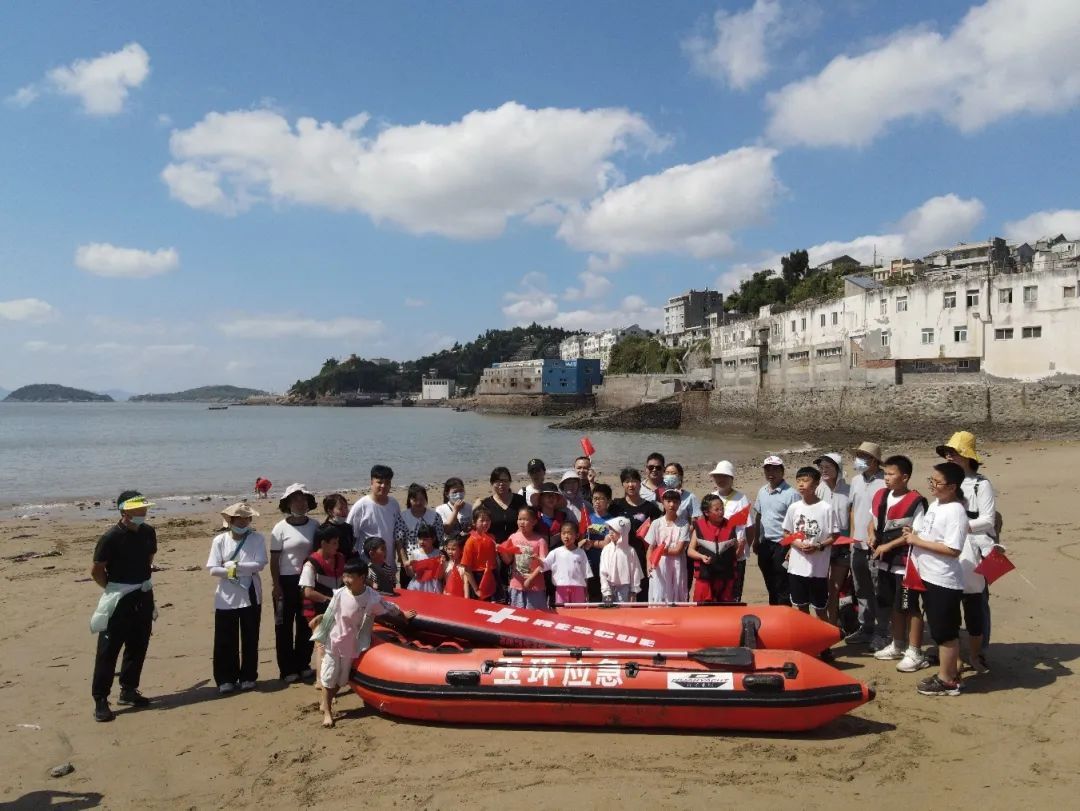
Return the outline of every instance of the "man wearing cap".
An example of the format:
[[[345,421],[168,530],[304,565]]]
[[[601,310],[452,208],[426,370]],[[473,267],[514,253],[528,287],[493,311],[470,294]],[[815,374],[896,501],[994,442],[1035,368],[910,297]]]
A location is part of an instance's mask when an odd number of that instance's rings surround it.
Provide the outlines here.
[[[122,647],[124,652],[121,664],[119,704],[141,708],[151,703],[138,689],[150,638],[155,608],[151,580],[151,566],[157,547],[155,530],[145,522],[148,509],[154,505],[135,490],[122,492],[117,501],[121,519],[101,536],[94,550],[91,577],[104,591],[91,622],[91,630],[99,632],[92,685],[92,695],[95,703],[94,718],[100,722],[112,721],[115,716],[108,704],[118,657]]]
[[[546,466],[542,459],[535,458],[529,460],[526,471],[529,477],[529,484],[521,488],[520,493],[525,499],[526,503],[539,509],[539,504],[533,500],[533,496],[539,493],[546,477]]]
[[[788,507],[799,499],[798,492],[784,480],[784,465],[780,456],[770,455],[762,462],[766,484],[760,488],[752,510],[756,517],[753,539],[753,547],[757,554],[758,563],[769,597],[769,605],[790,605],[790,598],[787,572],[783,564],[788,550],[780,542],[784,536],[783,523]]]
[[[880,649],[892,641],[889,630],[890,612],[877,610],[876,587],[877,567],[870,566],[869,530],[871,522],[876,521],[872,506],[875,494],[885,488],[884,474],[880,467],[882,456],[880,444],[864,441],[855,451],[854,469],[856,474],[850,485],[851,535],[854,542],[851,554],[851,569],[858,609],[859,628],[845,639],[850,644],[869,644],[872,650]]]

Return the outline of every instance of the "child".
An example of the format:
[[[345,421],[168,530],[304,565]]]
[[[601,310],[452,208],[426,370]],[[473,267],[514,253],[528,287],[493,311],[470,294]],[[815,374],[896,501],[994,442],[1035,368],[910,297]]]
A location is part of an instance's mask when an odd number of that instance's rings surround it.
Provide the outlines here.
[[[472,505],[466,501],[464,483],[459,477],[451,477],[445,481],[443,493],[444,503],[436,507],[436,512],[443,522],[444,534],[448,537],[452,534],[458,534],[468,531],[472,524]]]
[[[268,498],[268,494],[272,486],[272,481],[260,476],[255,481],[254,489],[257,495],[257,499],[264,499]]]
[[[555,604],[579,603],[587,601],[587,579],[593,575],[586,553],[577,546],[578,534],[578,525],[572,522],[563,523],[560,529],[560,545],[549,551],[542,563],[543,570],[551,572],[555,590]]]
[[[352,525],[347,522],[346,518],[349,512],[349,502],[341,493],[334,493],[324,497],[322,501],[324,511],[327,517],[320,527],[334,527],[338,535],[338,551],[346,560],[356,554],[356,541]]]
[[[612,492],[609,484],[597,483],[592,489],[591,498],[592,508],[589,513],[589,525],[583,545],[590,563],[591,570],[596,574],[589,579],[587,587],[589,600],[595,602],[602,599],[599,574],[602,551],[608,541],[610,530],[607,522],[614,517],[610,512],[612,500]]]
[[[398,607],[385,601],[374,591],[367,587],[368,565],[358,558],[353,558],[345,565],[343,576],[344,586],[335,591],[324,614],[313,618],[310,623],[315,639],[323,645],[326,651],[320,669],[320,682],[323,688],[320,706],[323,712],[322,727],[329,728],[334,726],[332,703],[339,689],[347,685],[352,665],[371,646],[371,633],[375,617],[388,614],[409,621],[415,617],[415,611],[402,612]]]
[[[548,555],[548,545],[546,539],[534,531],[537,521],[537,512],[534,507],[524,506],[518,512],[517,525],[519,530],[508,538],[508,543],[516,547],[518,551],[514,555],[503,554],[504,561],[511,565],[510,596],[510,605],[519,608],[529,608],[542,610],[547,608],[546,589],[542,575],[543,571],[541,561]]]
[[[463,553],[463,542],[457,537],[452,537],[446,540],[443,549],[446,557],[441,576],[443,587],[443,593],[448,594],[452,593],[453,577],[457,577],[461,585],[463,594],[461,596],[469,597],[470,595],[464,568],[461,562]]]
[[[473,512],[473,529],[465,543],[461,560],[466,581],[467,593],[476,598],[494,602],[498,600],[498,590],[486,597],[480,597],[480,585],[486,572],[490,572],[490,578],[495,578],[498,564],[495,540],[490,531],[492,521],[490,512],[484,506],[477,506]]]
[[[719,495],[709,494],[702,501],[703,516],[695,520],[688,553],[688,557],[695,561],[695,579],[693,597],[694,602],[734,602],[737,582],[736,561],[745,543],[740,544],[737,536],[724,540],[719,539],[725,524],[725,502]]]
[[[439,594],[443,589],[443,562],[442,552],[435,548],[435,532],[433,527],[422,525],[417,528],[416,536],[420,546],[410,553],[409,572],[411,578],[407,589]],[[439,566],[428,573],[423,565],[418,566],[414,565],[427,560],[438,561]]]
[[[385,539],[371,536],[364,540],[364,550],[370,567],[369,576],[375,580],[375,589],[381,592],[393,594],[396,585],[395,570],[387,561],[387,551]]]
[[[603,601],[622,602],[634,602],[641,588],[642,572],[637,554],[629,542],[631,520],[625,517],[617,517],[606,522],[610,528],[607,542],[601,553],[599,577]],[[598,484],[597,489],[603,486]]]
[[[789,549],[788,566],[789,591],[792,605],[804,613],[808,613],[811,604],[818,619],[827,620],[828,580],[831,554],[829,548],[836,538],[835,512],[831,504],[818,498],[816,490],[820,482],[820,471],[813,467],[803,467],[798,470],[796,477],[796,488],[801,499],[788,506],[782,526],[785,534],[800,533],[805,537],[792,542]]]
[[[874,653],[875,658],[881,660],[900,660],[896,669],[901,672],[914,672],[930,665],[922,651],[923,622],[917,591],[904,588],[903,581],[907,566],[908,550],[902,529],[912,526],[925,512],[928,503],[921,495],[908,487],[913,468],[911,460],[904,456],[891,456],[885,460],[882,466],[886,488],[875,493],[872,502],[873,523],[870,527],[868,543],[879,566],[879,610],[891,611],[892,640],[887,646]]]
[[[963,572],[959,559],[968,531],[968,517],[960,496],[964,470],[954,463],[935,464],[929,484],[936,499],[914,525],[902,529],[919,575],[925,586],[923,597],[924,607],[932,638],[938,644],[939,670],[937,674],[918,683],[917,690],[920,694],[956,696],[962,691],[958,668],[960,609],[963,592]]]
[[[339,535],[336,527],[323,525],[316,530],[314,541],[316,548],[304,563],[299,582],[302,593],[302,615],[308,623],[316,616],[324,612],[334,591],[342,586],[342,577],[346,558],[339,552]],[[317,642],[314,647],[315,659],[315,671],[319,672],[323,652]]]
[[[682,494],[679,489],[667,489],[662,497],[663,516],[651,523],[645,539],[649,549],[647,568],[650,579],[649,590],[649,602],[676,602],[684,600],[687,595],[687,581],[684,552],[690,540],[689,523],[680,513]],[[660,547],[659,560],[654,564],[654,555],[658,554],[656,547]]]
[[[212,576],[219,578],[215,594],[215,615],[213,657],[213,672],[220,694],[234,693],[236,689],[249,690],[256,686],[262,589],[259,573],[267,564],[266,542],[262,534],[251,530],[251,520],[260,514],[242,502],[230,506],[221,512],[224,523],[221,533],[214,537],[206,566]]]

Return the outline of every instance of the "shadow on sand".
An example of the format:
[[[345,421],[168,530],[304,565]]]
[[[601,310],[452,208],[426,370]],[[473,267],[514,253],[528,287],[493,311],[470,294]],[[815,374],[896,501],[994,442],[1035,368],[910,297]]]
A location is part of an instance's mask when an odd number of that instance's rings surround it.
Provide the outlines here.
[[[42,790],[28,793],[10,802],[0,802],[0,811],[35,811],[39,809],[53,809],[57,811],[76,811],[98,807],[102,803],[103,795],[97,792],[74,792]]]

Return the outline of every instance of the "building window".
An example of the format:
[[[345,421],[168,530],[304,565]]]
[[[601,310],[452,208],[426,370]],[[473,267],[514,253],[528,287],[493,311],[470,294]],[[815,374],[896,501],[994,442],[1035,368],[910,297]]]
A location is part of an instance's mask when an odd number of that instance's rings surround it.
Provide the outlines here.
[[[884,347],[890,347],[890,333],[887,331],[883,331],[880,336],[881,346]]]
[[[1011,304],[1013,301],[1013,292],[1012,288],[999,289],[999,303],[1004,304]]]
[[[743,366],[752,367],[757,366],[758,362],[758,359],[754,357],[750,357],[746,358],[742,358],[739,363]]]
[[[958,361],[958,369],[969,369],[970,365],[968,359],[962,359]]]
[[[809,360],[809,351],[798,351],[788,353],[788,358],[790,361],[794,361]]]
[[[826,316],[823,312],[821,315],[820,313],[820,326],[825,328],[826,324]]]
[[[896,297],[896,312],[906,312],[908,309],[908,301],[906,296]]]
[[[921,343],[925,345],[930,345],[935,343],[935,331],[931,328],[924,328],[921,332]]]
[[[915,363],[916,370],[925,370],[930,368],[930,364],[924,360],[917,360]]]
[[[966,290],[966,307],[970,308],[979,306],[979,290]]]
[[[832,318],[831,322],[833,326],[838,325],[838,315],[840,315],[836,312],[832,312]]]
[[[806,318],[802,316],[801,321],[801,331],[805,332],[806,330]]]
[[[995,331],[995,340],[1011,340],[1013,337],[1014,330],[1011,328],[997,328]]]
[[[737,367],[737,361],[733,360],[723,360],[723,366],[730,369]]]
[[[859,364],[859,356],[857,352],[853,352],[850,357],[850,364],[851,368],[857,368]]]
[[[956,294],[954,290],[943,294],[943,308],[948,309],[956,308]]]
[[[880,315],[887,315],[887,299],[881,299],[879,304],[880,310]]]
[[[1035,326],[1031,327],[1022,327],[1022,338],[1041,338],[1042,333],[1041,326]]]
[[[816,357],[820,359],[823,358],[834,358],[842,356],[842,349],[839,347],[827,347],[827,348],[816,349]]]
[[[1076,298],[1076,294],[1077,290],[1076,286],[1064,286],[1063,289],[1063,297],[1066,299]]]
[[[777,322],[777,323],[772,324],[772,337],[778,337],[781,335],[781,331],[782,327],[781,323]]]
[[[1025,286],[1023,289],[1023,303],[1035,303],[1038,299],[1038,290],[1037,286]]]
[[[794,333],[796,332],[796,321],[793,319],[791,322],[791,332]]]
[[[958,342],[958,343],[967,341],[967,326],[963,327],[955,327],[953,331],[954,333],[954,342]]]
[[[770,363],[780,364],[782,360],[782,354],[770,354],[769,359]]]

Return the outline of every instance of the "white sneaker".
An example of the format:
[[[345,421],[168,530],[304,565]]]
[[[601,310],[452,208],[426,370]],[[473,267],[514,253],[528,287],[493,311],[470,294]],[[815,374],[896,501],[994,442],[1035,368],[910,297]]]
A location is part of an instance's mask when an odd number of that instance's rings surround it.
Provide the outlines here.
[[[901,660],[896,666],[897,671],[907,673],[912,673],[930,666],[930,662],[926,656],[920,651],[908,649]]]
[[[886,646],[876,651],[873,655],[876,660],[896,660],[904,658],[904,650],[893,641],[890,641]]]
[[[224,683],[218,686],[219,694],[224,695],[233,693],[236,689],[236,686],[232,683]]]

